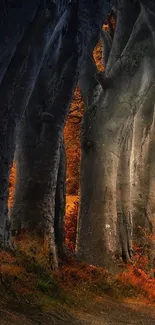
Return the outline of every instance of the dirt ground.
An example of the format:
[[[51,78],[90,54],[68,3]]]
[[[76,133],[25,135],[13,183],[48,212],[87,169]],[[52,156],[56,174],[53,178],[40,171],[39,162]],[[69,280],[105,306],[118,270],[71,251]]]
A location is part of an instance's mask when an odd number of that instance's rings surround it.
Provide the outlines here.
[[[90,304],[90,306],[85,307],[83,311],[78,309],[74,309],[71,311],[67,311],[64,309],[56,311],[52,311],[47,313],[43,313],[34,308],[29,308],[18,311],[17,308],[11,309],[4,307],[0,308],[0,325],[37,325],[35,324],[44,325],[126,325],[155,325],[155,306],[149,304],[137,302],[127,303],[119,303],[114,301],[110,301],[110,299],[104,299],[106,300],[101,302],[97,302],[94,304]]]
[[[97,303],[96,306],[94,304],[93,312],[85,313],[81,314],[80,318],[82,322],[82,324],[87,325],[155,325],[155,306],[136,302],[134,303],[120,303],[113,301],[108,300],[106,301],[101,303]]]

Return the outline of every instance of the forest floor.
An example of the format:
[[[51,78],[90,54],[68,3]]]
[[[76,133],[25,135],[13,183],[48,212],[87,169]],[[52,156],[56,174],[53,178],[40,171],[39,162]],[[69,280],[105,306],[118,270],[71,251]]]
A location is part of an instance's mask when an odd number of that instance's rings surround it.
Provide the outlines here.
[[[135,263],[129,266],[120,264],[120,272],[116,275],[111,275],[105,269],[82,263],[78,263],[72,255],[65,261],[61,262],[60,269],[54,272],[49,265],[49,259],[48,248],[35,238],[23,234],[16,243],[16,250],[13,252],[0,251],[0,325],[155,325],[155,278],[152,278],[147,272],[147,259],[139,253],[135,256]],[[78,209],[78,197],[69,196],[67,200],[67,217],[66,228],[67,238],[66,243],[70,249],[75,249],[75,241],[76,217]]]
[[[57,310],[52,310],[47,313],[41,311],[31,307],[26,307],[18,309],[20,306],[15,305],[10,308],[6,306],[0,309],[0,325],[37,325],[35,324],[44,325],[126,325],[155,325],[155,309],[153,305],[134,301],[119,303],[110,299],[106,297],[103,301],[98,302],[94,303],[88,303],[88,305],[81,309],[74,308],[68,311],[64,308]]]
[[[0,325],[126,325],[155,325],[155,279],[150,277],[144,270],[141,264],[139,269],[137,265],[126,267],[116,276],[109,274],[105,269],[80,263],[71,258],[71,260],[61,265],[60,270],[54,272],[49,267],[44,258],[45,252],[44,248],[38,255],[37,249],[39,245],[34,241],[27,239],[22,240],[15,253],[11,253],[4,251],[0,251]]]

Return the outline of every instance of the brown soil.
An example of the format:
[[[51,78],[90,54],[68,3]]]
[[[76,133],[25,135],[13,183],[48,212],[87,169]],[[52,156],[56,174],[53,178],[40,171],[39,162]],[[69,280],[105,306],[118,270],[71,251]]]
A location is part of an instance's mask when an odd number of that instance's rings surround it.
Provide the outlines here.
[[[35,324],[44,325],[126,325],[155,325],[155,310],[154,305],[144,303],[135,301],[120,303],[111,300],[107,298],[95,303],[90,303],[88,306],[84,307],[82,311],[74,309],[71,311],[67,311],[64,307],[57,310],[53,310],[47,313],[39,311],[39,310],[33,307],[20,308],[19,312],[19,306],[15,306],[11,309],[5,306],[5,307],[0,308],[0,325],[37,325]]]

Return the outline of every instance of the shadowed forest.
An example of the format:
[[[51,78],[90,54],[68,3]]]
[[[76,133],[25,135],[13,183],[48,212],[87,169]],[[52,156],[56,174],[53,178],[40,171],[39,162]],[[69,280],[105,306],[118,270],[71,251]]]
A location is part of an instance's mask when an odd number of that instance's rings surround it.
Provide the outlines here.
[[[155,5],[154,0],[23,0],[0,0],[0,170],[0,325],[119,325],[124,324],[155,325],[155,109]]]

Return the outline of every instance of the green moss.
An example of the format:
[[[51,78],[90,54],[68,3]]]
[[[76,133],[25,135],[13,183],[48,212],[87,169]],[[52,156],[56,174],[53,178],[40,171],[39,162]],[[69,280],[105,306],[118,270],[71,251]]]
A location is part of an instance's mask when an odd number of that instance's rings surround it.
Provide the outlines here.
[[[53,280],[48,280],[50,279],[46,280],[46,281],[41,278],[39,278],[37,282],[37,288],[44,293],[57,297],[61,296],[60,295],[60,291],[61,291],[58,286],[55,282],[54,278]]]

